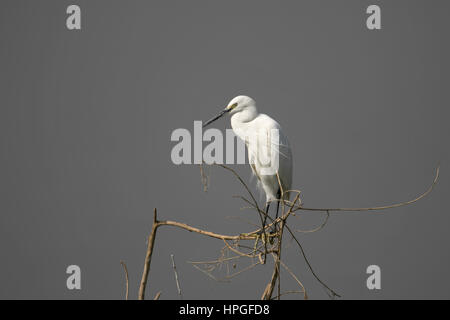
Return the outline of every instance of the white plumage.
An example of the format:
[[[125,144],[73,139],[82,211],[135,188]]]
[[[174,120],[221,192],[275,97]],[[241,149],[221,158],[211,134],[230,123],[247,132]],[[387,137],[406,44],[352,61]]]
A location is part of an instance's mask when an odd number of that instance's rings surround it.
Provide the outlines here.
[[[280,125],[268,115],[258,113],[255,101],[251,98],[247,96],[237,96],[231,100],[227,107],[217,116],[206,122],[203,126],[204,127],[226,114],[230,112],[231,118],[231,126],[236,135],[245,142],[248,152],[248,158],[253,172],[258,179],[258,183],[265,193],[267,206],[266,211],[267,213],[271,201],[281,199],[280,183],[283,191],[290,190],[292,182],[292,173],[293,169],[291,149],[287,137],[282,130]],[[284,199],[289,199],[289,193],[284,191]],[[279,203],[277,200],[277,216]],[[279,176],[280,184],[278,181]]]

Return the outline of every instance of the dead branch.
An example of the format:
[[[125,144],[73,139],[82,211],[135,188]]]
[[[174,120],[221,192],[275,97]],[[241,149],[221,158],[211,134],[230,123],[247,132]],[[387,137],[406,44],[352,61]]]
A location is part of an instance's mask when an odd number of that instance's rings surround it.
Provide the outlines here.
[[[125,273],[126,283],[126,293],[125,297],[127,301],[128,300],[129,294],[129,277],[127,268],[126,264],[122,261],[120,262],[123,267]]]
[[[299,285],[302,289],[302,291],[298,291],[296,292],[300,292],[304,294],[304,299],[307,300],[308,298],[305,287],[304,286],[302,283],[297,277],[284,262],[280,260],[281,265],[283,266]],[[280,294],[277,296],[279,297],[282,295]]]
[[[219,239],[224,241],[229,240],[252,240],[257,239],[259,230],[257,230],[248,234],[243,234],[231,236],[229,235],[223,235],[203,230],[190,226],[186,224],[174,221],[158,221],[157,216],[157,211],[155,207],[154,213],[152,229],[151,233],[148,239],[148,243],[146,256],[145,260],[143,273],[139,289],[139,294],[138,296],[139,300],[144,300],[146,287],[151,264],[151,258],[153,253],[155,240],[157,231],[159,227],[164,226],[171,226],[180,228],[188,231],[197,233],[206,236],[213,238]]]
[[[203,191],[206,192],[207,192],[209,185],[209,175],[206,174],[204,170],[203,163],[201,164],[199,164],[200,170],[201,180],[203,187]]]
[[[428,195],[433,189],[436,185],[438,181],[439,177],[440,165],[437,165],[436,171],[434,179],[432,183],[428,189],[417,197],[411,200],[390,205],[373,207],[351,208],[311,208],[300,206],[296,208],[296,210],[315,211],[333,212],[342,211],[352,212],[359,211],[380,211],[388,209],[396,208],[409,205],[414,203],[422,199]]]
[[[318,231],[324,228],[328,221],[330,216],[330,214],[327,210],[326,215],[326,217],[323,223],[319,226],[310,230],[306,230],[296,229],[297,232],[304,233],[313,233]],[[294,216],[295,214],[296,213],[291,214]]]
[[[310,271],[319,283],[329,292],[332,297],[340,297],[337,293],[328,287],[317,275],[313,269],[300,242],[296,237],[287,223],[289,216],[300,210],[309,211],[321,211],[327,214],[325,222],[317,228],[305,232],[313,232],[322,228],[327,222],[331,212],[342,211],[377,211],[409,205],[415,203],[429,194],[437,183],[439,176],[439,165],[436,170],[436,174],[432,184],[424,193],[411,200],[386,206],[358,208],[312,208],[304,207],[300,197],[300,190],[282,190],[281,195],[281,206],[281,216],[274,220],[265,212],[260,209],[255,197],[240,176],[232,169],[224,165],[217,165],[233,173],[236,178],[240,181],[250,196],[251,201],[242,196],[236,196],[245,202],[258,213],[261,224],[260,228],[252,232],[235,235],[224,235],[190,226],[176,221],[158,221],[157,212],[154,208],[153,225],[148,239],[147,249],[142,277],[140,284],[138,299],[144,300],[147,283],[151,265],[151,260],[158,228],[162,226],[169,226],[174,227],[224,241],[225,246],[222,250],[222,257],[214,261],[200,262],[193,262],[193,266],[215,280],[220,281],[210,273],[218,266],[221,267],[224,262],[228,262],[242,257],[253,259],[257,258],[260,260],[242,270],[227,276],[228,279],[250,269],[259,264],[264,264],[266,255],[271,254],[274,259],[274,265],[272,276],[263,293],[261,299],[271,299],[275,286],[278,280],[278,293],[275,298],[279,299],[284,294],[295,292],[281,293],[280,276],[280,266],[283,266],[303,290],[304,298],[307,298],[306,291],[303,285],[295,275],[284,263],[281,259],[281,252],[283,235],[285,228],[295,241]],[[283,198],[286,192],[297,194],[293,202]],[[254,240],[255,244],[253,248],[238,243],[245,240]],[[228,258],[224,252],[231,251],[238,255]],[[181,291],[175,267],[174,267],[179,295]],[[208,270],[204,270],[198,266],[202,264],[210,266]],[[205,182],[203,169],[201,165],[202,182]],[[127,286],[127,300],[128,298],[128,273],[126,270]],[[276,228],[270,233],[265,232],[272,227]],[[267,225],[263,222],[267,219],[271,222]],[[242,249],[251,251],[242,253]],[[159,299],[159,292],[154,299]],[[125,271],[127,266],[123,264]],[[173,267],[174,262],[172,255]],[[294,291],[298,293],[302,291]]]
[[[267,284],[265,289],[261,298],[261,300],[270,300],[278,277],[279,271],[279,269],[275,262],[275,266],[272,274],[271,279],[268,284]]]
[[[282,296],[290,294],[304,294],[304,292],[302,291],[295,290],[291,291],[287,291],[280,294],[272,298],[271,300],[279,300],[281,296]],[[305,300],[307,300],[306,298]]]
[[[143,273],[139,289],[139,293],[138,298],[140,300],[144,300],[145,298],[145,292],[148,278],[149,270],[150,272],[151,259],[153,251],[155,241],[156,233],[158,227],[157,212],[156,207],[154,210],[153,224],[151,233],[148,239],[148,244],[146,256],[145,260]]]
[[[289,209],[287,213],[282,215],[280,223],[280,229],[278,233],[278,242],[277,251],[274,258],[274,269],[271,280],[267,285],[261,298],[263,300],[269,300],[271,299],[277,279],[279,284],[278,291],[278,297],[282,296],[281,295],[280,290],[280,279],[281,275],[280,270],[280,264],[282,244],[282,238],[286,220],[292,212],[294,205],[300,197],[300,194],[297,194],[295,199]],[[285,210],[283,205],[282,212]],[[283,199],[283,190],[281,199]],[[280,188],[281,184],[279,180]]]
[[[186,230],[190,232],[194,232],[200,234],[210,237],[222,240],[253,240],[256,238],[256,234],[259,230],[254,231],[248,234],[232,235],[223,235],[193,227],[186,224],[174,221],[157,221],[157,227],[162,226],[171,226],[180,228]]]
[[[182,293],[181,288],[179,283],[178,274],[176,267],[175,261],[174,259],[174,255],[172,254],[171,253],[172,267],[174,271],[177,288],[178,294],[182,299]]]
[[[326,289],[330,292],[332,297],[342,297],[326,285],[317,275],[311,265],[302,246],[290,228],[286,224],[286,228],[299,247],[302,255],[308,267],[313,275],[320,284]]]

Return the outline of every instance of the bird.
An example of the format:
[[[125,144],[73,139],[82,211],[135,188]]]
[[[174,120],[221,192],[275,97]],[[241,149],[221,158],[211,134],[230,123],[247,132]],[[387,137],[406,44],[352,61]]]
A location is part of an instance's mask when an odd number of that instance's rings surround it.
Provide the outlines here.
[[[277,206],[275,219],[278,219],[280,201],[285,200],[289,200],[289,192],[292,183],[293,167],[292,151],[287,137],[278,122],[269,116],[258,112],[255,100],[248,96],[240,95],[231,100],[226,107],[216,116],[205,122],[202,127],[204,128],[225,115],[229,114],[231,118],[231,126],[234,132],[246,145],[249,162],[253,173],[257,179],[257,184],[260,190],[265,193],[266,199],[266,213],[262,231],[264,229],[271,202],[276,202]],[[273,168],[267,168],[268,158],[276,164]]]

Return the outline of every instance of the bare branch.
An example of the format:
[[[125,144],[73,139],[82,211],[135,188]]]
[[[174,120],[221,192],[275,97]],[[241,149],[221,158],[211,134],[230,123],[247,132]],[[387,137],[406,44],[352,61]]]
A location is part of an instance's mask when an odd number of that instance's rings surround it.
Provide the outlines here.
[[[313,211],[325,211],[329,212],[344,211],[352,212],[359,211],[379,211],[394,208],[396,208],[412,204],[420,200],[429,194],[433,189],[437,183],[439,178],[440,165],[438,165],[436,169],[435,177],[432,184],[426,191],[417,197],[411,200],[404,202],[394,204],[385,206],[370,207],[354,208],[311,208],[299,206],[294,211],[298,210]]]
[[[329,211],[326,211],[326,217],[324,222],[319,226],[313,229],[309,230],[302,230],[298,229],[295,231],[302,233],[311,233],[316,232],[324,228],[327,223],[329,219],[330,215]],[[295,215],[295,213],[292,214]]]
[[[193,266],[200,271],[204,273],[209,277],[218,282],[230,282],[227,280],[222,280],[215,277],[210,273],[204,270],[198,266],[194,264]]]
[[[147,249],[143,273],[139,289],[139,293],[138,298],[140,300],[144,300],[145,298],[145,293],[148,277],[148,275],[150,271],[151,259],[156,236],[157,229],[159,225],[159,223],[157,219],[157,211],[155,207],[154,211],[152,231],[148,239]]]
[[[289,226],[286,225],[286,228],[293,238],[299,247],[302,255],[308,267],[313,275],[320,284],[330,292],[332,296],[341,297],[340,295],[326,285],[317,275],[311,265],[302,246],[289,227]]]
[[[279,300],[280,297],[285,295],[292,294],[304,294],[304,292],[302,291],[294,290],[292,291],[288,291],[281,293],[278,295],[272,298],[271,300]]]
[[[285,293],[281,293],[280,276],[280,265],[285,268],[303,289],[306,298],[306,292],[302,284],[292,271],[281,260],[281,254],[283,234],[285,228],[296,242],[307,265],[314,277],[334,297],[339,295],[325,284],[316,274],[307,258],[302,246],[287,223],[287,218],[298,210],[311,211],[319,211],[326,212],[327,216],[325,222],[316,229],[299,232],[313,232],[322,228],[327,222],[331,212],[340,211],[377,211],[409,205],[419,201],[430,193],[437,183],[439,176],[439,165],[436,170],[436,174],[432,184],[424,193],[412,200],[391,205],[374,207],[358,208],[312,208],[304,207],[300,198],[300,191],[296,190],[282,191],[282,198],[274,201],[281,201],[281,216],[276,219],[271,218],[268,214],[260,209],[256,200],[249,188],[238,174],[232,169],[224,165],[217,164],[225,169],[233,173],[250,195],[251,201],[242,196],[237,196],[248,203],[252,209],[256,210],[261,221],[261,228],[252,232],[235,235],[224,235],[190,226],[176,221],[158,221],[156,209],[154,211],[152,230],[148,238],[147,249],[142,277],[140,284],[138,298],[142,301],[145,297],[145,292],[150,269],[152,255],[157,231],[160,226],[171,226],[224,241],[226,245],[222,250],[222,255],[218,260],[201,263],[193,263],[193,266],[215,280],[220,281],[210,273],[219,267],[219,271],[224,263],[229,269],[229,261],[243,257],[254,259],[258,257],[259,261],[241,270],[230,275],[229,270],[227,278],[231,278],[260,264],[264,264],[266,255],[270,253],[274,259],[274,267],[271,278],[264,291],[261,299],[271,299],[275,285],[278,280],[278,299]],[[245,240],[256,240],[253,248],[239,243]],[[292,202],[283,196],[288,193],[297,193],[296,199]],[[173,255],[172,259],[179,295],[181,293]],[[265,233],[270,226],[275,226],[276,232]],[[123,262],[127,280],[127,290],[126,297],[128,300],[128,273]],[[230,251],[237,252],[237,256],[226,258]],[[199,267],[200,264],[209,265],[206,271]],[[206,179],[201,165],[202,183]],[[266,226],[264,220],[268,219],[272,222]],[[240,251],[242,249],[252,250],[247,253]],[[159,292],[154,299],[159,299]]]
[[[245,188],[251,197],[259,215],[261,220],[261,223],[263,223],[263,215],[261,215],[261,211],[255,198],[250,189],[240,176],[238,175],[236,171],[229,167],[222,164],[216,164],[219,166],[233,173],[234,175],[241,183]],[[267,213],[264,214],[267,215]]]
[[[148,243],[146,256],[144,265],[144,269],[139,289],[138,300],[145,300],[145,293],[148,277],[150,271],[152,252],[153,254],[155,240],[157,231],[160,226],[173,226],[210,237],[223,240],[223,241],[230,240],[250,240],[257,239],[258,235],[257,234],[258,230],[252,233],[248,234],[243,234],[231,236],[227,235],[223,235],[199,229],[199,228],[192,227],[186,224],[173,221],[157,221],[157,211],[155,207],[154,211],[153,224],[151,233],[148,239]]]
[[[188,231],[193,232],[214,238],[222,240],[251,240],[256,238],[256,235],[252,234],[253,233],[248,234],[232,235],[224,235],[215,233],[190,226],[186,224],[174,221],[158,221],[158,226],[172,226],[187,230]]]
[[[297,277],[288,267],[284,262],[280,260],[281,265],[282,265],[300,286],[302,289],[302,291],[301,291],[304,295],[304,299],[307,300],[308,298],[305,287],[304,286],[300,280]]]
[[[201,177],[201,181],[203,186],[203,191],[206,192],[207,192],[209,186],[209,182],[210,178],[208,174],[206,174],[204,169],[203,164],[199,164]]]
[[[275,266],[273,271],[271,279],[267,285],[265,289],[261,298],[261,300],[270,300],[278,277],[279,268],[277,266],[275,261]]]
[[[176,267],[175,261],[174,259],[174,255],[172,254],[171,253],[172,267],[174,271],[176,283],[177,286],[178,294],[182,300],[182,293],[181,288],[179,283],[178,274]]]
[[[127,301],[128,300],[129,294],[129,277],[127,268],[126,264],[122,261],[120,261],[120,262],[123,267],[125,273],[126,283],[126,293],[125,297]]]

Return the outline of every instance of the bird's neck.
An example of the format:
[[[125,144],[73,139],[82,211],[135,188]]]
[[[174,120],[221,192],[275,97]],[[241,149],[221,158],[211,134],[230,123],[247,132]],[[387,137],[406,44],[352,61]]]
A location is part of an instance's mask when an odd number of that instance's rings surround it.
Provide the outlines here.
[[[247,123],[253,120],[259,115],[257,110],[255,106],[251,106],[246,108],[246,109],[236,113],[231,116],[231,121],[237,123],[235,124],[240,124]]]
[[[259,115],[257,110],[255,106],[251,108],[246,108],[246,109],[231,116],[231,125],[233,129],[233,130],[241,139],[245,140],[244,138],[247,134],[247,130],[250,123],[252,121]]]

